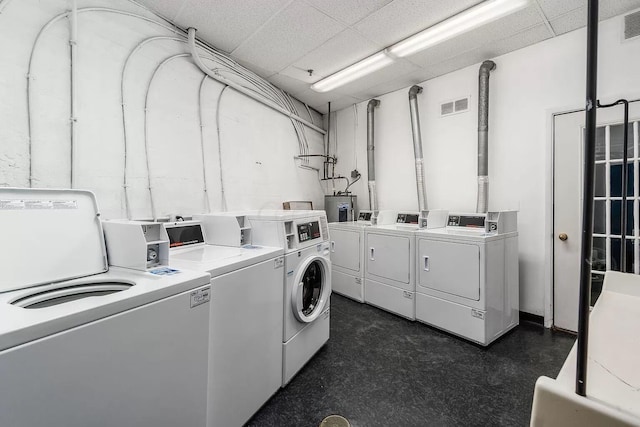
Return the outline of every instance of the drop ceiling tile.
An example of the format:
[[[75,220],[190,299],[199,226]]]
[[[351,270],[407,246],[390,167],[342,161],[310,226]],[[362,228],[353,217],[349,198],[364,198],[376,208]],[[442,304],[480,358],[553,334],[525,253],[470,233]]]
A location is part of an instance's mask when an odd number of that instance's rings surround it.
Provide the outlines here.
[[[395,79],[384,83],[380,85],[374,86],[366,89],[360,92],[354,94],[357,98],[369,99],[376,98],[388,93],[403,89],[407,89],[414,84],[418,83],[418,81],[413,81],[416,80],[409,77],[415,73],[411,73],[404,76],[399,79]]]
[[[393,0],[305,0],[310,4],[332,17],[347,24],[354,24],[392,1]]]
[[[193,27],[198,28],[198,35],[216,47],[227,52],[231,52],[263,25],[275,14],[286,6],[290,0],[245,0],[241,1],[229,0],[187,0],[186,6],[176,18],[176,23],[184,27]]]
[[[255,33],[232,52],[233,56],[274,72],[280,71],[303,56],[310,51],[321,45],[346,28],[346,27],[306,3],[294,1]]]
[[[362,77],[356,80],[338,88],[340,92],[351,96],[358,97],[356,94],[362,93],[368,89],[388,82],[394,80],[418,70],[417,66],[407,61],[400,59],[388,66],[370,74]]]
[[[600,1],[600,18],[601,20],[609,18],[618,15],[627,13],[635,10],[640,8],[640,0],[610,0],[606,1]]]
[[[332,111],[338,111],[334,103],[338,101],[341,105],[346,103],[346,106],[360,102],[364,99],[361,99],[333,91],[325,93],[318,93],[310,89],[297,95],[296,98],[312,107],[321,113],[326,114],[328,110],[328,102],[332,102]]]
[[[366,37],[386,46],[390,45],[467,9],[482,2],[480,0],[395,0],[370,15],[353,27]]]
[[[250,63],[246,61],[235,59],[236,62],[246,68],[264,78],[268,78],[274,74],[271,70],[267,70],[257,65]]]
[[[493,58],[543,41],[552,37],[544,23],[519,33],[495,42],[480,49],[479,51],[487,58]]]
[[[534,0],[537,1],[546,17],[549,20],[556,18],[573,10],[586,6],[586,0]]]
[[[316,81],[321,77],[325,77],[346,67],[382,49],[384,46],[378,45],[370,41],[352,29],[348,29],[338,34],[316,49],[310,52],[302,58],[294,63],[292,67],[289,67],[283,72],[297,78],[301,71],[308,76],[307,70],[311,69],[314,70],[312,81]]]
[[[269,77],[268,80],[275,85],[280,88],[295,96],[295,95],[299,93],[304,92],[309,89],[310,85],[309,83],[305,82],[283,74],[276,74]]]
[[[550,21],[550,23],[556,35],[564,34],[582,27],[586,26],[587,20],[587,12],[586,7],[582,7],[574,10]]]
[[[138,4],[139,3],[163,16],[164,17],[170,20],[175,20],[176,17],[181,10],[186,4],[189,0],[138,0]]]

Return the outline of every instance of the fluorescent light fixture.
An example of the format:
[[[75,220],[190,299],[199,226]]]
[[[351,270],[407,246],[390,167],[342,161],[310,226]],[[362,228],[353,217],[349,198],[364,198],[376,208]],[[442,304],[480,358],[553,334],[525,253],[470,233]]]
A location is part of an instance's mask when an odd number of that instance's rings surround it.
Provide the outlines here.
[[[406,39],[395,44],[386,49],[387,53],[393,57],[402,57],[410,55],[481,26],[515,12],[523,8],[528,5],[529,0],[488,0],[478,5],[411,36]]]
[[[381,69],[395,61],[383,51],[381,51],[358,62],[319,81],[312,85],[311,89],[317,92],[327,92],[375,71]]]

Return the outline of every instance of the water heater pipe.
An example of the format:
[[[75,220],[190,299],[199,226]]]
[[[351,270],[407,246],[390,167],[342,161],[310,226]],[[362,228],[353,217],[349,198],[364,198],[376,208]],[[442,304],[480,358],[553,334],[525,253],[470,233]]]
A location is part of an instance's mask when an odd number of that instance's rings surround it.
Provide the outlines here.
[[[417,99],[417,95],[423,92],[423,88],[414,84],[409,91],[409,100],[411,121],[415,160],[416,177],[419,212],[427,211],[427,198],[424,180],[424,166],[422,144],[419,114]]]
[[[367,155],[368,175],[369,207],[373,212],[374,219],[377,218],[377,213],[378,209],[375,176],[375,158],[374,129],[374,109],[380,105],[380,101],[376,99],[371,99],[367,105]]]
[[[478,120],[478,180],[477,207],[476,212],[485,214],[488,210],[488,189],[489,185],[488,166],[488,126],[489,104],[489,79],[491,71],[495,70],[496,64],[492,61],[488,60],[483,62],[480,68],[479,73]]]

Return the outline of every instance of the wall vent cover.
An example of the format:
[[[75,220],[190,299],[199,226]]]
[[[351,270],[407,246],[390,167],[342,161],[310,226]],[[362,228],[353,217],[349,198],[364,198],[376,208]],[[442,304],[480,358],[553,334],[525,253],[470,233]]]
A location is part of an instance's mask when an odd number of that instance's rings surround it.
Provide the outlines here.
[[[640,10],[635,12],[624,16],[624,40],[627,40],[638,37],[640,36]]]
[[[445,102],[440,105],[440,114],[442,117],[459,113],[465,112],[469,110],[469,97],[463,98]]]

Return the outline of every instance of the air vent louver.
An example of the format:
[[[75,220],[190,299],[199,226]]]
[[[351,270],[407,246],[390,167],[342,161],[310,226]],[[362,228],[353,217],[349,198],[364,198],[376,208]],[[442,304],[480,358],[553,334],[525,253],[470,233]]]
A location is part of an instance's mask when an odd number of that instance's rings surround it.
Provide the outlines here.
[[[624,16],[624,40],[628,40],[640,36],[640,11],[638,11]]]
[[[441,104],[441,116],[446,116],[450,115],[464,112],[468,111],[469,107],[469,97],[453,100]]]

